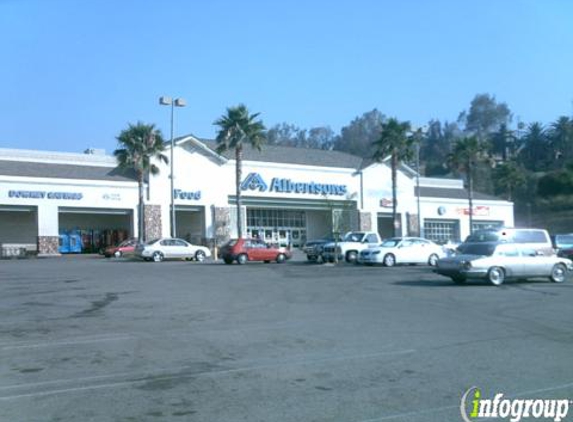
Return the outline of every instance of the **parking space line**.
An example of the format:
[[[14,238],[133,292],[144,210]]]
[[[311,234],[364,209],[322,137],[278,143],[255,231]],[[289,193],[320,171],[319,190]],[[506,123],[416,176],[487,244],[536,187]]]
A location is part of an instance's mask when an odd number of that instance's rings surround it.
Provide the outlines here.
[[[72,339],[57,341],[51,341],[39,343],[23,344],[14,344],[0,345],[0,351],[21,349],[30,348],[53,347],[64,345],[68,345],[90,343],[112,341],[117,341],[121,340],[132,339],[136,337],[134,335],[124,335],[113,336],[99,337],[79,337],[76,339]]]
[[[34,392],[14,395],[0,396],[0,401],[16,400],[22,398],[70,393],[95,389],[110,388],[115,388],[128,385],[135,385],[150,382],[166,381],[180,379],[209,376],[216,376],[234,373],[243,372],[255,371],[280,367],[323,363],[348,360],[372,359],[377,357],[392,356],[414,353],[413,349],[390,351],[366,354],[361,354],[341,356],[335,356],[313,359],[280,362],[244,367],[199,372],[190,374],[176,375],[154,376],[150,373],[144,374],[117,374],[75,379],[48,381],[42,383],[26,384],[22,384],[0,387],[1,390],[11,390],[27,388],[32,388],[52,383],[65,383],[82,382],[115,377],[129,376],[137,379],[95,385]],[[182,371],[191,367],[184,367],[176,369]],[[164,369],[163,372],[169,371],[173,371],[173,369]]]

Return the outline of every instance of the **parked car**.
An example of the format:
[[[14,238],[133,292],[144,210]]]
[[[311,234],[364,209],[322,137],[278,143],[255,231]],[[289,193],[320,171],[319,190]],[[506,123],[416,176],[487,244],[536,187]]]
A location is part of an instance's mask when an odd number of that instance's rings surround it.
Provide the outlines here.
[[[244,264],[249,261],[262,261],[266,263],[273,261],[279,263],[283,263],[292,256],[288,249],[267,243],[260,239],[232,239],[223,246],[220,251],[221,257],[226,264],[231,264],[235,261],[239,264]]]
[[[369,265],[376,264],[382,264],[385,266],[393,266],[397,264],[427,264],[435,267],[438,260],[446,255],[445,251],[443,247],[429,240],[415,237],[396,237],[386,239],[378,246],[362,250],[359,255],[357,262]]]
[[[202,261],[211,256],[210,250],[205,247],[191,244],[182,239],[174,238],[160,238],[138,245],[135,250],[135,254],[147,261],[152,261],[159,262],[165,259],[181,259]]]
[[[457,256],[439,259],[434,272],[449,277],[456,283],[462,283],[469,279],[485,279],[496,285],[501,285],[507,279],[523,279],[541,277],[548,277],[552,282],[560,283],[565,281],[569,272],[573,270],[573,264],[571,260],[555,256],[542,255],[533,248],[514,243],[496,242],[484,242],[480,243],[465,244]]]
[[[501,228],[499,229],[489,229],[477,230],[467,237],[464,243],[499,242],[504,242],[517,243],[526,247],[534,249],[544,255],[556,255],[550,236],[548,232],[542,229],[520,228]]]
[[[119,258],[125,255],[131,255],[135,253],[135,248],[138,242],[137,239],[129,239],[122,242],[115,246],[108,247],[103,251],[103,255],[108,258],[113,257]]]
[[[381,243],[382,240],[377,232],[348,232],[340,242],[330,242],[324,245],[322,256],[325,261],[334,262],[337,257],[339,261],[344,259],[348,262],[355,262],[358,256],[361,251],[370,247],[376,246]]]
[[[327,243],[335,242],[335,238],[332,236],[326,236],[319,239],[311,240],[306,242],[302,249],[305,254],[306,254],[309,261],[317,261],[322,259],[322,254],[324,245],[329,244]],[[341,237],[338,237],[337,241],[341,241]]]

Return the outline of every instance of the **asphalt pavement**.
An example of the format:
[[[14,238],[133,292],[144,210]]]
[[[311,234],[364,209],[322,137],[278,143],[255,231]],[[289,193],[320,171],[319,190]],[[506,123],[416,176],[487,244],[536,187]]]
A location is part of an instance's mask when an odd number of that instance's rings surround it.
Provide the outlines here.
[[[573,399],[573,281],[559,285],[546,281],[510,282],[498,288],[481,281],[460,286],[431,272],[428,267],[401,267],[391,268],[310,264],[299,260],[280,265],[256,263],[243,266],[179,261],[154,263],[92,256],[0,261],[0,422],[135,421],[291,422],[314,421],[375,422],[379,421],[440,422],[460,421],[460,398],[469,387],[478,386],[484,397],[500,393],[512,397]]]

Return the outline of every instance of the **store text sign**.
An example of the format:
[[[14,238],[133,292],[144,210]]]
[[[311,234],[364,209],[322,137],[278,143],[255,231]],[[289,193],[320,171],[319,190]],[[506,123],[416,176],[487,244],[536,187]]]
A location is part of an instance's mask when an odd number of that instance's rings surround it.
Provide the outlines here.
[[[290,179],[284,178],[273,178],[269,186],[264,180],[260,174],[256,173],[250,173],[241,184],[241,190],[257,190],[261,192],[296,193],[323,195],[336,195],[341,196],[347,194],[347,185],[327,184],[312,182],[294,182]]]
[[[73,192],[35,191],[16,190],[10,190],[7,195],[11,198],[40,199],[67,200],[81,200],[83,197],[83,193]]]
[[[473,212],[472,215],[475,216],[489,216],[490,214],[490,208],[487,206],[477,206],[473,208]],[[461,215],[469,215],[470,213],[469,208],[457,208],[457,213]]]
[[[174,189],[173,194],[174,199],[191,200],[200,200],[201,198],[201,191],[183,191],[179,189]]]

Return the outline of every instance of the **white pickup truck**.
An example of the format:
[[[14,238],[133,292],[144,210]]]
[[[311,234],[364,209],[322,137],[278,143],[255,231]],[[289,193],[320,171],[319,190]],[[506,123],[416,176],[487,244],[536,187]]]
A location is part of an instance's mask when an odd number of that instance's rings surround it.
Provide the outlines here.
[[[348,262],[355,262],[359,253],[366,248],[377,246],[381,243],[381,239],[378,233],[372,232],[357,231],[355,232],[348,232],[339,243],[331,242],[324,245],[322,255],[324,261],[334,262],[337,254],[339,260],[345,259]]]

